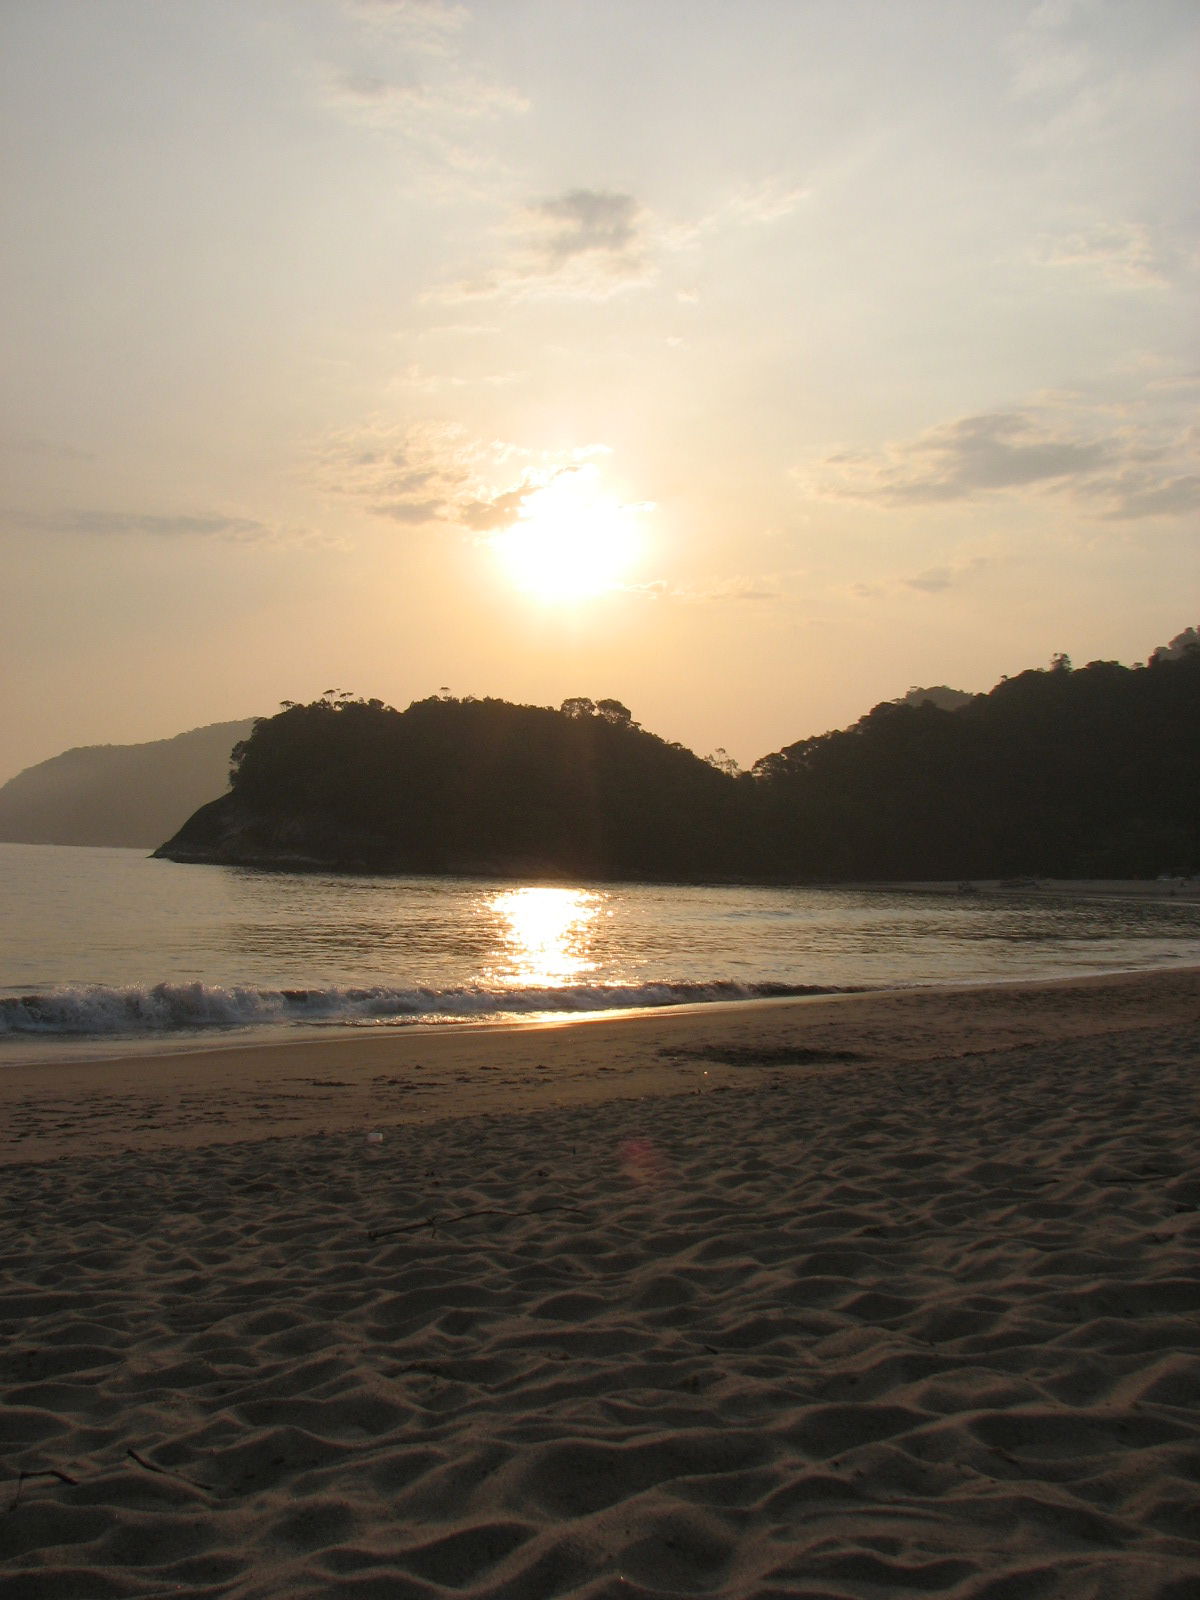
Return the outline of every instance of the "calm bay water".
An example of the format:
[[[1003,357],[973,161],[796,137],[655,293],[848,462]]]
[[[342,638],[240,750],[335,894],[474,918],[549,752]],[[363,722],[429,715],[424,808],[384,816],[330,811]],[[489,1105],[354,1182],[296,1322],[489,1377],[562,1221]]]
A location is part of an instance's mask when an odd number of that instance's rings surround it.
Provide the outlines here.
[[[233,1030],[328,1026],[382,1026],[732,999],[819,988],[1040,978],[1200,962],[1200,907],[1193,901],[1075,900],[1043,890],[984,897],[831,889],[633,885],[547,885],[477,880],[300,875],[174,864],[127,850],[0,845],[0,1060],[27,1059],[151,1039],[163,1047]]]

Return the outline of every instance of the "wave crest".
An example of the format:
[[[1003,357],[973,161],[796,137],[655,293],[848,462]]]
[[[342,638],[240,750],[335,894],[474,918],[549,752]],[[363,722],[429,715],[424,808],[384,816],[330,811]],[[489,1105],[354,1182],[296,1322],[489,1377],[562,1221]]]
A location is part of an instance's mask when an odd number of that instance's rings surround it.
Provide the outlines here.
[[[269,989],[162,983],[150,987],[70,986],[35,994],[0,997],[0,1034],[74,1035],[155,1034],[239,1027],[324,1022],[352,1024],[403,1018],[414,1021],[544,1013],[572,1013],[841,992],[828,986],[747,983],[719,980],[707,983],[664,982],[639,985],[587,985],[514,989],[474,987],[440,990],[426,988],[348,987]]]

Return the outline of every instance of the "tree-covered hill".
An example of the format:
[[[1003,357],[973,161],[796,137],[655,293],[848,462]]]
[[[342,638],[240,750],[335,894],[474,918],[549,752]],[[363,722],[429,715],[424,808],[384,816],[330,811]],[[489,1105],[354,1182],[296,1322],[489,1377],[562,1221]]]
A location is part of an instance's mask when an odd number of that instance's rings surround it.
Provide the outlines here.
[[[335,693],[259,721],[234,752],[231,792],[199,810],[158,853],[172,859],[374,871],[711,880],[829,881],[1000,878],[1014,875],[1136,877],[1200,872],[1200,648],[1156,654],[1144,668],[1097,661],[1076,672],[1064,656],[950,708],[923,692],[878,706],[851,728],[791,744],[739,774],[729,762],[703,759],[642,729],[618,701],[570,700],[558,710],[488,699],[427,698],[401,710]]]
[[[902,880],[1020,875],[1133,877],[1200,870],[1200,649],[1131,669],[1112,662],[1095,662],[1076,672],[1062,656],[1047,670],[1024,672],[952,711],[927,702],[881,704],[852,728],[793,744],[755,764],[769,866],[784,876],[823,880],[878,878]]]
[[[250,738],[234,750],[231,793],[201,809],[159,853],[178,860],[249,861],[405,872],[492,873],[683,879],[728,875],[746,870],[737,781],[690,752],[642,730],[618,701],[571,700],[560,710],[482,699],[430,698],[398,711],[380,703],[331,694],[257,723]]]

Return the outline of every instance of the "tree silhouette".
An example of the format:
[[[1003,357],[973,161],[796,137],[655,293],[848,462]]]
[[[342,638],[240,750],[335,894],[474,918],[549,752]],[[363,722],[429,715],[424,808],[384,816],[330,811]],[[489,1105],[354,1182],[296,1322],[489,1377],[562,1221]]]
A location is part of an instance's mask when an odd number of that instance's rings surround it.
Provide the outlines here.
[[[722,750],[706,760],[641,728],[621,701],[573,696],[559,710],[438,694],[399,710],[337,690],[259,721],[231,754],[231,794],[202,808],[161,852],[182,859],[270,862],[409,872],[512,872],[676,879],[751,877],[795,881],[1043,876],[1143,876],[1200,870],[1200,649],[1186,648],[1132,669],[1100,660],[1078,670],[1057,655],[1048,669],[1024,672],[950,710],[927,698],[885,702],[850,727],[785,745],[742,774]]]

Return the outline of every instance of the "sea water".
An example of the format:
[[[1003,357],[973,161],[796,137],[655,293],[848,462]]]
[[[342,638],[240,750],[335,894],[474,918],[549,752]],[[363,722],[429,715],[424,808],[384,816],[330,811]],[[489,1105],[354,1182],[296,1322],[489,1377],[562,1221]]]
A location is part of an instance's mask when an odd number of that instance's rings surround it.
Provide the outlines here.
[[[453,878],[297,874],[171,863],[132,850],[0,844],[0,1061],[110,1051],[140,1040],[168,1049],[251,1031],[280,1038],[280,1028],[382,1027],[570,1014],[861,987],[1035,979],[1200,962],[1200,906],[1194,900],[1076,899],[1041,888],[984,896],[828,888],[522,882]]]

